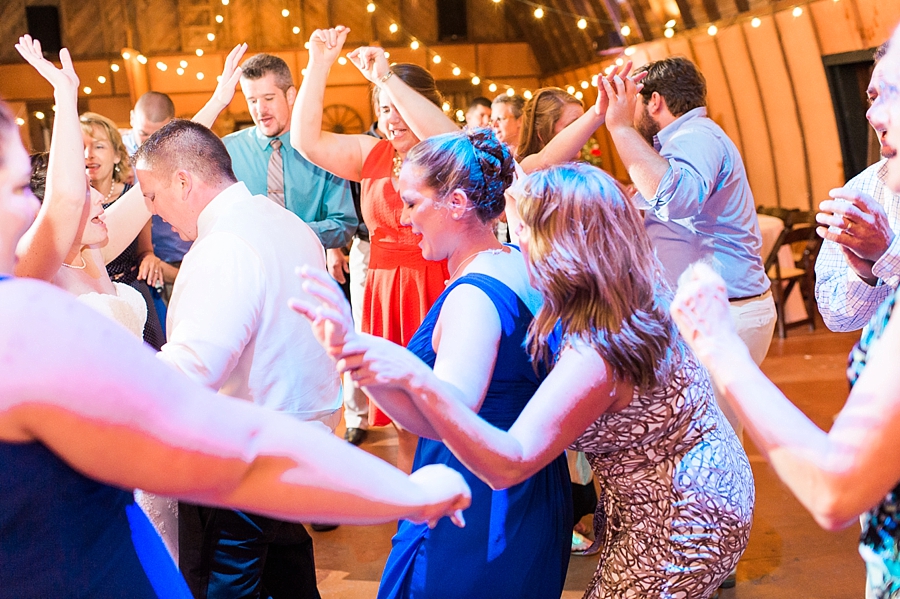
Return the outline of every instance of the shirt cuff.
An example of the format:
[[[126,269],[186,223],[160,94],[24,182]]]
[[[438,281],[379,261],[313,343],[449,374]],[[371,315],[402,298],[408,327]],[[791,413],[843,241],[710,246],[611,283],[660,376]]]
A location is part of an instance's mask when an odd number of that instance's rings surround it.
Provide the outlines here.
[[[649,208],[654,209],[659,205],[663,204],[671,200],[677,188],[677,181],[676,170],[672,159],[669,159],[669,167],[661,179],[653,198],[648,201]]]
[[[900,235],[896,235],[886,251],[874,264],[872,268],[873,274],[879,278],[879,284],[882,279],[889,284],[900,276]]]

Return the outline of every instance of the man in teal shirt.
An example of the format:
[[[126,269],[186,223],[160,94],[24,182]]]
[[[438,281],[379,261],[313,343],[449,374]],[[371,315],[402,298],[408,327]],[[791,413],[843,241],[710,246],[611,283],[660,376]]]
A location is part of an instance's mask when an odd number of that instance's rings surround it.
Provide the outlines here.
[[[309,162],[292,147],[290,141],[291,113],[296,93],[289,68],[283,60],[272,55],[258,54],[243,62],[240,83],[255,126],[225,136],[223,140],[232,159],[234,172],[239,181],[244,182],[252,194],[267,195],[298,216],[312,228],[326,249],[343,247],[348,244],[358,225],[358,221],[348,183]],[[275,151],[279,151],[280,157],[272,158]]]

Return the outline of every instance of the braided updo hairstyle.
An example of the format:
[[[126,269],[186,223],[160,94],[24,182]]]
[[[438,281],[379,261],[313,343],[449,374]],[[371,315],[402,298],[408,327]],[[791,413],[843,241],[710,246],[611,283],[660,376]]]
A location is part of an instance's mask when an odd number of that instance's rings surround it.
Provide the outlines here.
[[[422,171],[425,185],[435,191],[438,198],[444,198],[457,189],[464,190],[480,221],[487,223],[497,218],[505,208],[505,191],[512,182],[514,174],[514,159],[507,146],[499,141],[493,131],[487,128],[477,128],[435,136],[419,143],[408,152],[404,163],[419,167]]]

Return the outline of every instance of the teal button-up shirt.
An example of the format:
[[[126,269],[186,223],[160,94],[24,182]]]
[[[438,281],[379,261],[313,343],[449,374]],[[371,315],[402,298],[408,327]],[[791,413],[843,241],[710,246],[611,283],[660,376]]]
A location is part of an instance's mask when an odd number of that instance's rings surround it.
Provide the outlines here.
[[[325,248],[344,247],[359,226],[348,182],[309,162],[290,145],[290,132],[279,135],[284,168],[285,207],[306,222],[317,235]],[[267,171],[272,149],[270,143],[273,139],[264,135],[255,126],[224,136],[223,141],[232,159],[234,173],[238,180],[244,183],[252,194],[267,195]]]

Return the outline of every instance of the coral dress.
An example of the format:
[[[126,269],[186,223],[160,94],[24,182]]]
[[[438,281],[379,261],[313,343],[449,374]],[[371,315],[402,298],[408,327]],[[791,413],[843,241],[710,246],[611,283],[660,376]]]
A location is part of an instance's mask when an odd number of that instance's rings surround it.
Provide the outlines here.
[[[363,166],[361,177],[361,206],[363,218],[370,232],[371,253],[366,280],[361,328],[363,332],[370,333],[406,347],[433,304],[445,289],[445,282],[449,277],[446,260],[438,261],[425,260],[418,245],[420,239],[408,228],[400,224],[402,201],[391,180],[394,150],[390,142],[383,139],[373,148]],[[377,426],[390,424],[389,418],[372,404],[370,410],[370,423]]]

